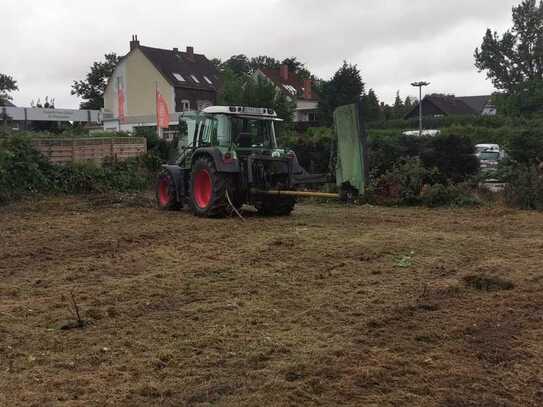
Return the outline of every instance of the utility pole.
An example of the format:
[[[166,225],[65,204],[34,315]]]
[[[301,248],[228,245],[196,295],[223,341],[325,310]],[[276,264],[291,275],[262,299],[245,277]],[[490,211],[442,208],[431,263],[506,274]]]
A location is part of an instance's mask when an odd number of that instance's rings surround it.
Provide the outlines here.
[[[422,88],[431,84],[428,82],[421,81],[419,82],[415,82],[411,84],[414,87],[418,87],[419,89],[419,137],[422,136],[422,131],[423,127],[422,122]]]

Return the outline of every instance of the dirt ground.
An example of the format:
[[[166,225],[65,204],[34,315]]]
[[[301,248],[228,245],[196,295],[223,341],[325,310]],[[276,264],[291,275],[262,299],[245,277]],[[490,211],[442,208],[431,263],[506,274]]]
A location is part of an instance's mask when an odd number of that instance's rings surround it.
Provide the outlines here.
[[[158,212],[144,199],[75,198],[57,197],[0,208],[0,406],[206,406],[279,406],[309,405],[332,406],[543,406],[543,214],[499,208],[440,210],[303,204],[288,218],[262,218],[245,211],[245,223],[236,218],[217,220],[196,219],[187,212]],[[71,292],[87,325],[82,328],[74,327],[71,308]]]

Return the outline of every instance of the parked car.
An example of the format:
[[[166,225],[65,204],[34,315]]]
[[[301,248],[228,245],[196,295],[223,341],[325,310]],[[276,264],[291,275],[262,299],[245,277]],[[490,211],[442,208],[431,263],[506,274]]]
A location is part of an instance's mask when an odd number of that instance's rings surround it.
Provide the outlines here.
[[[481,172],[487,173],[496,171],[498,166],[499,161],[500,161],[505,157],[505,153],[501,147],[497,144],[477,144],[475,147],[476,151],[476,155],[479,159]]]

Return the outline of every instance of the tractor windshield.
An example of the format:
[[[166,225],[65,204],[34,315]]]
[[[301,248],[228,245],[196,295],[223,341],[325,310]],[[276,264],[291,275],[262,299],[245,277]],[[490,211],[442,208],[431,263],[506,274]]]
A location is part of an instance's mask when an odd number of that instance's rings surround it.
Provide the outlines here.
[[[272,149],[276,148],[276,143],[275,138],[273,121],[262,119],[237,116],[233,116],[231,119],[231,131],[232,141],[238,148],[257,148]]]

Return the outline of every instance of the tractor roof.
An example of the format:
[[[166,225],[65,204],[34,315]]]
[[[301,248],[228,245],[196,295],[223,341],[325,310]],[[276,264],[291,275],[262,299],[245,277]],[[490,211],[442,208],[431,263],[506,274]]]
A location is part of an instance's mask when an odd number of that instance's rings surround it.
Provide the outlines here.
[[[202,112],[206,114],[227,114],[234,115],[255,116],[269,118],[277,118],[277,114],[273,109],[269,108],[246,107],[242,106],[212,106],[205,108]]]

